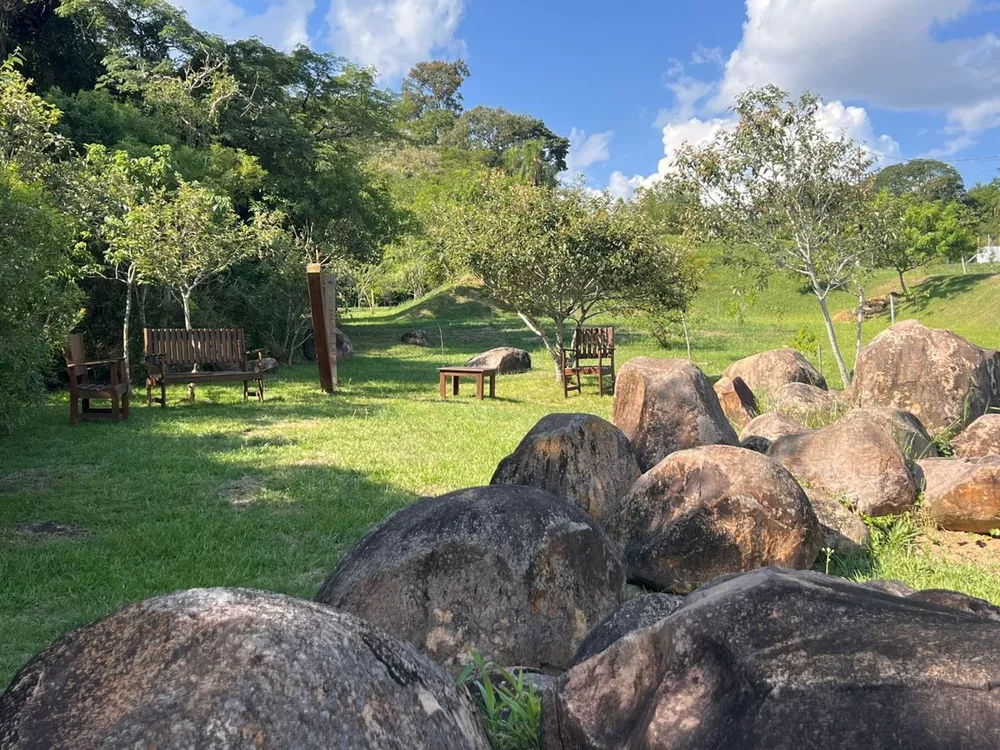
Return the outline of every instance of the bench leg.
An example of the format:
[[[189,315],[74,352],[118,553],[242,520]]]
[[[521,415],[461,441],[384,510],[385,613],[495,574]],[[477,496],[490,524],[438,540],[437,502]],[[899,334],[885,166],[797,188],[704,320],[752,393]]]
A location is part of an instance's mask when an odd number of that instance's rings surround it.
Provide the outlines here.
[[[489,395],[490,399],[495,399],[495,393],[496,375],[494,374],[490,376]]]
[[[123,419],[128,419],[130,415],[130,392],[125,392],[122,397],[122,415]]]
[[[117,393],[113,393],[111,399],[111,422],[117,423],[121,421],[120,396]]]
[[[263,378],[258,381],[258,389],[257,387],[258,394],[258,398],[259,402],[264,403],[264,387]]]
[[[484,375],[481,373],[477,375],[476,382],[476,396],[478,400],[483,400],[484,394]]]
[[[78,398],[71,396],[70,401],[70,426],[77,426],[79,419],[79,409]]]
[[[458,375],[452,375],[452,389],[453,395],[458,396],[459,394],[460,383],[460,379]]]
[[[248,402],[248,397],[249,387],[248,385],[249,381],[245,380],[243,382],[243,398],[244,402]]]
[[[147,396],[147,406],[151,406],[153,402],[152,389],[152,385],[151,381],[147,378],[146,384]]]
[[[161,408],[165,408],[167,404],[166,391],[166,385],[164,381],[161,385],[161,396],[160,398]]]

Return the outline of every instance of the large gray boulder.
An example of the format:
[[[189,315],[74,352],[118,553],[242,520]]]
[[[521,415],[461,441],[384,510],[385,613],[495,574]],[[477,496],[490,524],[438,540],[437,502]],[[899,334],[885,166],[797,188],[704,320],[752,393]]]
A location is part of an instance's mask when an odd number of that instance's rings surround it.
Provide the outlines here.
[[[771,568],[723,580],[693,593],[679,610],[652,626],[629,634],[599,654],[567,671],[545,697],[543,743],[546,750],[586,750],[724,748],[791,750],[864,747],[876,750],[979,748],[1000,747],[1000,652],[1000,625],[986,618],[880,592],[815,572],[779,570]]]
[[[837,423],[813,432],[781,438],[771,445],[768,455],[783,464],[802,484],[815,505],[818,497],[844,502],[860,513],[877,516],[902,513],[912,508],[916,497],[916,487],[905,457],[891,437],[881,429],[863,421]]]
[[[402,343],[415,346],[426,347],[431,346],[429,335],[424,329],[409,331],[403,334],[400,339]]]
[[[362,538],[341,560],[320,589],[317,600],[358,616],[419,647],[452,673],[457,673],[474,649],[490,661],[555,672],[565,669],[589,630],[622,602],[624,574],[615,548],[595,521],[578,506],[534,487],[498,485],[457,491],[440,497],[421,500],[391,515]]]
[[[620,370],[616,383],[613,421],[633,444],[644,472],[673,452],[711,444],[739,445],[739,440],[723,411],[710,381],[699,368],[687,360],[640,357],[629,362]]]
[[[817,369],[799,352],[789,347],[777,350],[766,351],[737,361],[727,367],[723,374],[727,378],[741,378],[755,394],[767,393],[772,395],[787,383],[803,383],[826,389],[828,384]]]
[[[552,414],[543,418],[531,429],[512,454],[500,461],[490,484],[525,485],[538,487],[577,504],[602,524],[618,501],[641,475],[638,459],[629,441],[619,429],[600,417],[587,414]]]
[[[836,395],[829,391],[809,384],[796,382],[787,384],[772,394],[773,403],[776,411],[804,424],[825,424],[835,419],[842,407]]]
[[[880,334],[861,352],[848,396],[854,405],[892,407],[914,413],[932,435],[944,430],[958,431],[985,413],[987,409],[1000,403],[1000,352],[979,347],[951,331],[927,328],[914,319],[896,324]]]
[[[7,748],[315,748],[488,750],[490,746],[468,697],[457,690],[451,677],[419,651],[350,615],[287,596],[243,589],[190,590],[133,604],[104,619],[66,635],[24,666],[0,699],[0,747]]]
[[[850,410],[839,419],[839,423],[865,422],[882,430],[892,438],[906,458],[914,461],[925,458],[936,457],[938,453],[936,445],[918,418],[909,412],[888,407],[865,407]]]
[[[574,665],[581,663],[603,651],[620,639],[633,632],[651,626],[676,611],[684,602],[684,596],[661,593],[652,593],[639,596],[629,600],[595,627],[580,646],[573,660]]]
[[[498,347],[490,350],[476,356],[466,362],[466,366],[473,367],[481,367],[498,370],[498,374],[516,374],[530,371],[532,366],[530,354],[525,350],[509,347]]]
[[[730,378],[723,376],[714,384],[713,388],[719,400],[724,414],[735,427],[742,429],[759,414],[758,406],[754,394],[741,378]]]
[[[988,533],[1000,527],[1000,456],[988,456],[979,458],[925,459],[918,463],[922,475],[924,494],[923,509],[941,528],[954,531]]]
[[[673,453],[636,481],[609,524],[609,533],[622,550],[628,581],[656,590],[684,594],[724,573],[749,570],[770,565],[807,569],[814,563],[821,545],[821,529],[807,496],[788,471],[775,461],[752,451],[730,446],[709,446]]]
[[[973,458],[1000,455],[1000,414],[990,413],[982,416],[975,420],[953,440],[954,454],[959,457]]]

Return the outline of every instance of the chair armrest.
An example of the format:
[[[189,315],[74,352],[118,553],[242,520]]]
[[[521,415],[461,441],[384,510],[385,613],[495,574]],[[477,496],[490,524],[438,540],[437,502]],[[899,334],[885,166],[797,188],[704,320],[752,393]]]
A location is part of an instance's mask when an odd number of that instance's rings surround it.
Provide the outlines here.
[[[125,361],[123,357],[111,359],[91,361],[78,363],[67,363],[67,367],[71,368],[99,366],[116,364]]]
[[[257,354],[262,355],[266,351],[263,349],[254,349],[252,350],[247,351],[247,355],[253,354]]]

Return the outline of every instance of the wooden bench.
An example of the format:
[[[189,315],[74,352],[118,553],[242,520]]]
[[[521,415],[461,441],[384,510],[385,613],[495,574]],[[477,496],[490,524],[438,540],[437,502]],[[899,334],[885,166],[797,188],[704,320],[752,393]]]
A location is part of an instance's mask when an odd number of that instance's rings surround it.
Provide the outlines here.
[[[170,384],[190,384],[243,381],[244,402],[248,397],[249,383],[256,380],[258,401],[264,401],[263,366],[263,350],[246,351],[244,329],[180,329],[146,328],[144,332],[144,353],[150,372],[146,380],[148,405],[156,401],[166,407],[166,387]],[[170,367],[194,365],[220,367],[225,369],[191,372],[170,371]],[[247,355],[257,353],[257,369],[250,369]],[[161,391],[160,398],[154,399],[152,392],[157,385]]]
[[[459,378],[464,377],[474,377],[476,381],[476,395],[479,400],[484,399],[484,378],[489,377],[489,398],[495,398],[495,384],[497,372],[497,368],[473,367],[463,366],[461,367],[451,367],[439,368],[439,382],[440,394],[442,398],[447,398],[446,380],[451,377],[452,385],[452,395],[459,396]]]
[[[124,358],[87,361],[82,334],[70,334],[65,354],[69,378],[70,400],[70,425],[76,426],[80,418],[89,419],[105,418],[115,422],[129,418],[130,387],[124,365]],[[105,399],[111,402],[110,408],[92,408],[89,402],[93,399]],[[106,377],[97,377],[106,373]]]

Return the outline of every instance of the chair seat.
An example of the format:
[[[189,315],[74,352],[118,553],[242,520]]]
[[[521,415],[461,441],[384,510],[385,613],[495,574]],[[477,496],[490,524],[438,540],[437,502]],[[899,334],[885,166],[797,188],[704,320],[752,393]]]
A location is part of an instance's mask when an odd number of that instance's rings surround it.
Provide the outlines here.
[[[128,383],[120,383],[114,386],[109,383],[101,383],[90,382],[86,383],[78,383],[77,390],[81,398],[112,398],[113,395],[122,395],[131,391]]]

